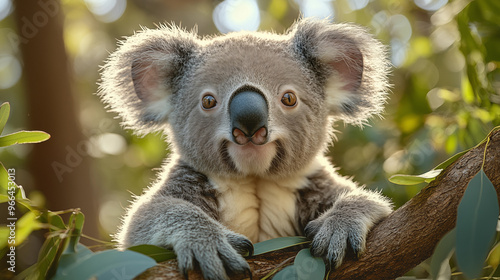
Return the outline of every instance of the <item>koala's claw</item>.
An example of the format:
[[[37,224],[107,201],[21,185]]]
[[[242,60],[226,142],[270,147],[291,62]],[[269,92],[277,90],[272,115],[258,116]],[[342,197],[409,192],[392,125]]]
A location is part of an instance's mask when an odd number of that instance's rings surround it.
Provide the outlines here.
[[[204,278],[208,280],[216,280],[229,279],[228,275],[235,276],[245,276],[245,278],[251,277],[251,271],[249,266],[245,259],[240,254],[240,252],[253,252],[253,246],[251,242],[243,236],[229,231],[217,236],[212,235],[213,240],[198,243],[195,241],[187,241],[174,247],[176,253],[180,271],[187,280],[188,271],[193,269],[195,262],[198,264]]]
[[[306,237],[312,240],[319,230],[322,224],[322,222],[317,219],[318,220],[314,220],[308,223],[306,227],[304,228],[304,232]]]
[[[349,243],[356,255],[361,254],[364,250],[367,231],[367,227],[360,222],[352,221],[348,224],[342,224],[333,217],[322,219],[318,219],[310,222],[304,230],[306,237],[312,240],[311,247],[311,254],[316,257],[323,257],[331,266],[336,268],[340,266],[344,258]]]
[[[245,237],[241,235],[233,233],[234,232],[229,232],[225,234],[230,245],[241,255],[244,256],[252,256],[254,251],[254,248],[252,242]]]

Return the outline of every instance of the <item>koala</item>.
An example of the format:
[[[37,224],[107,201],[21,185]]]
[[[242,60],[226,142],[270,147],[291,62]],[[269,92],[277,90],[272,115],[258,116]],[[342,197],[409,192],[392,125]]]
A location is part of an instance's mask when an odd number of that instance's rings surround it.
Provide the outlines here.
[[[284,35],[267,32],[236,32],[214,37],[199,37],[196,32],[163,25],[153,30],[145,29],[125,39],[102,67],[99,95],[107,105],[122,118],[124,127],[141,134],[159,131],[165,133],[172,151],[158,178],[128,209],[116,237],[120,248],[141,244],[151,244],[173,249],[177,255],[179,270],[184,274],[198,266],[206,279],[227,279],[229,274],[247,275],[251,272],[243,256],[253,252],[253,243],[279,237],[303,235],[311,240],[311,252],[334,267],[341,265],[347,249],[359,254],[365,250],[366,235],[372,226],[392,212],[391,201],[376,191],[371,191],[338,174],[324,154],[333,136],[333,121],[363,126],[369,117],[381,114],[388,92],[387,76],[389,67],[384,46],[362,28],[352,24],[336,24],[321,20],[300,19]]]

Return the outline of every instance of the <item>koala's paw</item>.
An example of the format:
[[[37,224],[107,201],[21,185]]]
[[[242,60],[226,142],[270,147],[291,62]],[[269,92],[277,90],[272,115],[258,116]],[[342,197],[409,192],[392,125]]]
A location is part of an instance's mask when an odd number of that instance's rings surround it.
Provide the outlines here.
[[[356,220],[343,219],[335,215],[326,217],[321,217],[308,223],[304,230],[307,237],[312,240],[311,247],[311,252],[313,256],[322,257],[333,267],[337,268],[343,261],[348,246],[350,246],[356,255],[362,254],[365,249],[366,236],[372,224],[367,224],[367,221],[362,219]]]
[[[251,255],[253,252],[253,244],[245,237],[228,230],[226,231],[213,232],[206,235],[199,235],[194,238],[186,238],[174,245],[174,249],[176,253],[179,267],[181,271],[187,279],[188,271],[193,269],[197,262],[205,279],[209,280],[229,279],[229,275],[233,277],[237,275],[243,278],[251,278],[251,272],[248,264],[242,255]]]

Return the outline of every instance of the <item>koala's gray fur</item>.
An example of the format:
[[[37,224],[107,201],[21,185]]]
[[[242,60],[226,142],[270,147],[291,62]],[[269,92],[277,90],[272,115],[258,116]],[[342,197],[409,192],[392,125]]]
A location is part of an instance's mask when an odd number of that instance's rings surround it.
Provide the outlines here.
[[[184,273],[198,263],[206,279],[226,279],[227,272],[248,273],[249,268],[241,254],[253,251],[250,243],[287,235],[305,235],[312,240],[312,254],[324,257],[330,264],[339,266],[349,245],[357,253],[364,251],[366,234],[373,225],[391,212],[391,202],[378,193],[369,191],[336,173],[323,154],[332,136],[332,122],[336,120],[361,125],[371,116],[381,112],[386,98],[388,65],[383,46],[362,28],[347,24],[334,24],[318,20],[300,20],[284,35],[261,32],[239,32],[211,38],[199,38],[196,34],[165,25],[155,30],[146,29],[126,39],[103,67],[99,96],[123,118],[123,125],[140,133],[165,130],[171,144],[172,154],[159,180],[148,189],[129,208],[117,238],[121,248],[146,243],[173,248],[177,255],[180,268]],[[258,92],[265,101],[268,114],[266,124],[268,142],[263,145],[238,145],[233,138],[228,107],[233,96],[242,91]],[[202,109],[201,101],[204,94],[211,94],[218,103],[212,110]],[[285,92],[294,92],[298,103],[293,107],[284,106],[280,100]]]

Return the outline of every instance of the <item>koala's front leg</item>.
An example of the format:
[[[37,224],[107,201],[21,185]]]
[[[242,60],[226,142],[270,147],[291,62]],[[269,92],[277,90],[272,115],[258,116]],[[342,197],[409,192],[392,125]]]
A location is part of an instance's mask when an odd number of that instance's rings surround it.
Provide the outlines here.
[[[313,203],[318,203],[318,197],[321,197],[319,204],[330,207],[322,209],[315,207],[309,207],[308,213],[310,220],[304,229],[305,235],[312,240],[311,247],[311,253],[315,256],[322,257],[334,267],[339,267],[344,258],[346,251],[349,245],[357,255],[361,254],[365,249],[366,237],[368,232],[373,225],[391,213],[392,207],[388,199],[378,193],[367,190],[357,186],[352,182],[343,178],[334,176],[331,178],[321,178],[319,181],[317,177],[315,183],[320,183],[312,188],[317,194],[309,194],[310,197],[315,197]],[[331,186],[326,187],[327,184]]]
[[[188,270],[192,270],[197,262],[205,279],[228,279],[228,274],[251,275],[249,266],[242,255],[246,253],[253,253],[252,243],[245,237],[229,230],[192,203],[176,198],[162,196],[155,197],[139,206],[125,222],[120,242],[126,246],[142,244],[151,244],[168,248],[173,248],[176,254],[180,271],[187,277]]]

